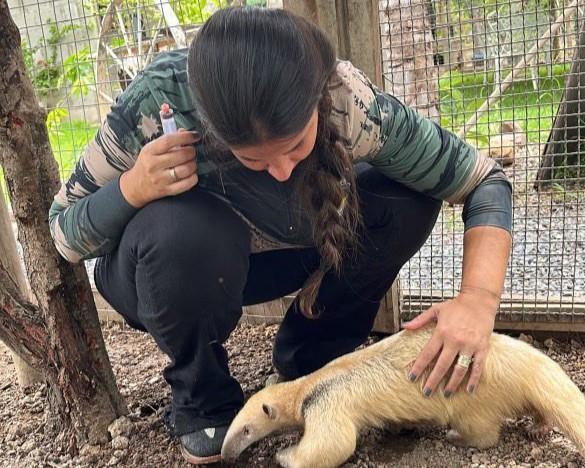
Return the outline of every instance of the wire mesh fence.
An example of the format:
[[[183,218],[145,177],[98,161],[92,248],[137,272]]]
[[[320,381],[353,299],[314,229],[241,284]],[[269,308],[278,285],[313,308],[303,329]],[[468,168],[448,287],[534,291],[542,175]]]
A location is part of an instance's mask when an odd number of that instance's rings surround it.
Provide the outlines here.
[[[582,70],[585,48],[583,5],[580,0],[523,1],[519,0],[495,1],[464,0],[404,1],[384,0],[379,2],[385,87],[422,113],[476,146],[480,152],[501,161],[514,188],[514,244],[499,319],[505,321],[527,321],[584,322],[579,310],[585,302],[584,166],[581,105]],[[460,207],[445,206],[428,243],[402,272],[403,312],[407,316],[418,312],[436,299],[454,297],[460,285],[463,242],[463,226]]]
[[[579,311],[585,307],[585,242],[584,201],[585,159],[583,155],[581,94],[585,53],[584,0],[379,0],[384,87],[423,114],[477,146],[480,152],[501,161],[514,187],[514,244],[500,316],[503,321],[556,321],[571,324],[585,322]],[[9,0],[12,14],[21,31],[26,66],[40,101],[47,109],[49,138],[63,178],[67,177],[115,99],[138,73],[161,51],[185,47],[215,9],[241,3],[265,6],[266,0],[66,0]],[[445,206],[429,241],[401,272],[402,312],[405,318],[423,309],[433,301],[452,297],[458,292],[461,276],[463,237],[461,207]]]

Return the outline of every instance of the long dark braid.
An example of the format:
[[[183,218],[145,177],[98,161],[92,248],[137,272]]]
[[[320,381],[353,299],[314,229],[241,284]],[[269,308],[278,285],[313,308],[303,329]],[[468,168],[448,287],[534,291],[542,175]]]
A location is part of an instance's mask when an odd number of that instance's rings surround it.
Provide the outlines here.
[[[319,116],[317,136],[314,152],[307,160],[308,164],[303,168],[299,183],[305,200],[313,211],[313,237],[320,256],[320,264],[317,270],[309,276],[298,296],[298,305],[301,312],[309,318],[317,318],[320,312],[312,310],[322,281],[326,273],[331,270],[338,275],[344,257],[353,249],[357,248],[357,232],[361,220],[354,173],[350,156],[344,145],[337,129],[330,119],[332,107],[332,100],[326,87],[318,107]]]
[[[324,33],[312,23],[286,10],[246,7],[221,9],[214,13],[201,29],[190,47],[188,62],[189,82],[198,113],[212,137],[227,147],[260,145],[268,140],[290,138],[306,127],[317,106],[319,115],[317,137],[313,152],[295,167],[302,206],[311,213],[314,241],[321,258],[319,267],[307,280],[298,297],[300,311],[308,317],[317,317],[312,308],[325,273],[339,274],[342,263],[357,244],[357,231],[360,221],[355,179],[349,154],[339,133],[331,119],[332,101],[327,88],[328,80],[335,77],[336,57],[334,48]]]

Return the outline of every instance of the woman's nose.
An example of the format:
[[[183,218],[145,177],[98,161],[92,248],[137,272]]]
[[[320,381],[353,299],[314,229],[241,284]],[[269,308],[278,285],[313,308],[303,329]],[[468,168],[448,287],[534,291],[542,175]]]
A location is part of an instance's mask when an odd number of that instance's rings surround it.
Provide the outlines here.
[[[295,161],[288,158],[286,158],[274,164],[270,164],[268,168],[268,173],[274,178],[280,182],[283,182],[289,179],[296,164]]]

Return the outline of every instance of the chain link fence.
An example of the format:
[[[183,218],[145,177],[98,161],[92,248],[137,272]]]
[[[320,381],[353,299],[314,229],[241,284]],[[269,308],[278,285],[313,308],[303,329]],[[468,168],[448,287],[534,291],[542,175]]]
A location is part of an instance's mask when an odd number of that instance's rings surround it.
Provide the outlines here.
[[[514,244],[499,320],[510,325],[547,322],[549,328],[585,330],[585,234],[584,207],[585,158],[583,154],[581,94],[585,53],[584,0],[379,0],[384,87],[417,110],[477,146],[480,152],[501,161],[514,187]],[[21,31],[27,69],[41,103],[47,108],[49,136],[63,178],[67,177],[87,143],[91,139],[115,98],[158,52],[186,46],[204,20],[218,8],[244,2],[218,0],[9,0],[12,14]],[[445,206],[429,241],[400,273],[402,318],[416,314],[435,301],[452,297],[458,292],[461,276],[463,237],[461,207]],[[266,0],[247,0],[245,4],[266,6]]]
[[[585,240],[584,199],[585,165],[582,98],[585,53],[584,6],[582,0],[506,1],[451,0],[381,0],[379,4],[381,26],[383,71],[386,88],[422,113],[476,146],[480,152],[501,161],[514,188],[513,250],[499,319],[511,326],[515,323],[554,322],[560,330],[572,330],[585,322]],[[410,317],[434,301],[454,297],[460,285],[463,243],[463,226],[460,207],[445,206],[429,241],[401,272],[402,316]]]

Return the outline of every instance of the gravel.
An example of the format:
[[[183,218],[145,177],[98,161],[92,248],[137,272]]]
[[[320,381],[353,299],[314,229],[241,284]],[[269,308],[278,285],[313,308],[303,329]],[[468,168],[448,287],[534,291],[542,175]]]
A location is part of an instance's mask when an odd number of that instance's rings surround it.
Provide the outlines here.
[[[164,409],[169,402],[169,388],[160,376],[167,361],[148,335],[115,324],[104,327],[104,334],[117,383],[128,404],[129,415],[114,422],[109,429],[114,439],[102,446],[84,446],[76,456],[69,455],[64,437],[46,437],[44,432],[47,391],[44,386],[38,386],[24,393],[19,391],[8,351],[0,350],[0,382],[6,383],[0,389],[0,467],[21,468],[54,467],[176,467],[187,468],[178,450],[177,441],[167,435],[161,420]],[[529,417],[506,423],[498,446],[484,451],[453,446],[445,440],[445,429],[426,427],[401,432],[391,427],[380,430],[367,429],[360,435],[356,453],[343,467],[434,467],[506,468],[511,466],[545,468],[568,467],[575,468],[585,466],[571,442],[558,432],[552,431],[539,440],[533,440],[530,435],[531,423]],[[276,326],[239,325],[227,343],[232,373],[241,383],[247,397],[260,389],[271,371],[270,353]],[[546,344],[524,334],[522,339],[542,349],[563,367],[583,391],[585,387],[584,344],[578,340],[567,342],[547,339]],[[274,453],[298,440],[299,434],[293,433],[269,438],[244,453],[235,467],[275,467]]]
[[[532,145],[518,153],[515,165],[505,170],[514,187],[513,249],[505,285],[505,294],[526,297],[565,297],[585,298],[585,193],[584,189],[563,191],[558,188],[549,192],[536,192],[532,186],[539,161],[539,148]],[[403,291],[415,295],[421,290],[442,292],[446,295],[456,293],[460,285],[463,245],[463,223],[461,219],[461,207],[454,208],[445,206],[429,239],[418,254],[401,271],[401,283]]]

